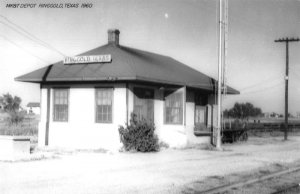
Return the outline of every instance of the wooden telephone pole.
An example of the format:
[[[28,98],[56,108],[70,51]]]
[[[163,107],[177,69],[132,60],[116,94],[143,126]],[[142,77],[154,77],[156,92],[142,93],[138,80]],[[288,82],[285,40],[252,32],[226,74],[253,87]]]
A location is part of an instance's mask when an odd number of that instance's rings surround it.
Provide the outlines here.
[[[283,39],[278,39],[274,41],[277,42],[285,42],[286,44],[286,67],[285,84],[285,125],[284,140],[287,140],[288,134],[288,91],[289,67],[289,42],[295,42],[300,40],[299,38],[281,38]]]
[[[217,149],[221,149],[221,140],[222,120],[222,103],[223,99],[222,94],[224,95],[226,91],[224,89],[225,83],[224,85],[225,71],[224,67],[225,65],[226,51],[225,51],[227,47],[226,36],[227,30],[226,28],[228,24],[227,25],[228,11],[228,0],[219,0],[219,34],[218,55],[218,81],[217,106],[218,104],[217,113],[217,126],[216,131],[214,135],[215,141],[215,145]]]
[[[217,149],[221,149],[221,111],[222,107],[221,102],[222,104],[221,97],[222,93],[221,92],[222,82],[223,62],[223,35],[224,31],[223,15],[223,0],[219,0],[219,45],[218,67],[218,84],[217,103],[218,107],[217,112],[217,127],[215,137],[216,135],[216,140],[215,145]]]

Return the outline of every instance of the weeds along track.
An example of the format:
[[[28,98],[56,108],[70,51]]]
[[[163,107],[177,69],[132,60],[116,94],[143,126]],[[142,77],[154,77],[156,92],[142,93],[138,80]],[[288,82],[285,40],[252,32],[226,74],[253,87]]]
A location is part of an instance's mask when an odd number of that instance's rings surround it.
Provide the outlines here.
[[[282,170],[265,175],[260,176],[241,181],[223,185],[206,190],[202,191],[196,191],[191,193],[208,194],[214,194],[221,193],[225,194],[235,193],[270,193],[274,194],[293,193],[294,190],[296,194],[300,192],[299,182],[300,184],[300,166],[291,168]],[[262,186],[270,186],[269,192],[266,188],[265,192],[263,191]],[[299,178],[295,183],[295,178],[290,178],[295,176]],[[273,179],[273,183],[271,183],[272,181]]]

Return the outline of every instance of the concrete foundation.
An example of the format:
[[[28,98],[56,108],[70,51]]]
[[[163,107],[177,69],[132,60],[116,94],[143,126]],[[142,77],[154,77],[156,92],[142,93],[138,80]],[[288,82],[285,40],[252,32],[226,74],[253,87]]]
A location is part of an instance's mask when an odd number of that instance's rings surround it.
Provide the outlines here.
[[[14,160],[22,157],[29,156],[30,152],[30,139],[29,137],[19,136],[0,136],[0,160]]]

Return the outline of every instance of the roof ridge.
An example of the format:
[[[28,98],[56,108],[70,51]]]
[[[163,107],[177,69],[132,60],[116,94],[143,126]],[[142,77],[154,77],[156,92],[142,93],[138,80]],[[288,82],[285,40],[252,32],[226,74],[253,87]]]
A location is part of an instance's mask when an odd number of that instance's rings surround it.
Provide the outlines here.
[[[118,46],[122,49],[127,49],[136,51],[146,53],[152,55],[154,55],[162,57],[166,57],[171,58],[169,56],[156,53],[144,50],[134,48],[126,46],[119,45],[121,46]]]
[[[183,66],[187,67],[191,70],[196,71],[199,73],[201,73],[201,74],[206,76],[212,79],[215,79],[211,76],[209,76],[196,69],[191,67],[187,65],[172,57],[165,55],[163,55],[152,52],[147,51],[134,48],[130,47],[123,46],[120,46],[122,50],[123,48],[132,50],[145,53],[152,55],[156,55],[162,57],[168,58],[173,60],[179,63]]]
[[[137,75],[135,71],[134,70],[134,69],[131,64],[133,63],[131,58],[129,56],[127,59],[128,61],[128,59],[132,62],[130,63],[126,63],[129,67],[132,74],[136,77],[137,77]],[[121,46],[119,46],[121,45],[117,46],[117,52],[122,52],[127,54],[128,55],[128,53],[127,53],[124,51],[123,51]],[[125,64],[124,62],[123,64]]]

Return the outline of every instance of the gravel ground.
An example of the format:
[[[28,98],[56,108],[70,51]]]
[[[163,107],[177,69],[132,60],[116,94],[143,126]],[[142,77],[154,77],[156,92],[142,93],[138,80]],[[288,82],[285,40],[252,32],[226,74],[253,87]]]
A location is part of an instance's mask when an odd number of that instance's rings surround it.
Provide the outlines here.
[[[178,150],[170,149],[163,150],[157,153],[93,153],[81,152],[70,154],[58,154],[50,159],[21,162],[0,162],[0,193],[4,194],[9,193],[83,193],[177,193],[196,192],[221,183],[224,176],[266,169],[283,167],[300,160],[300,136],[293,136],[287,141],[282,141],[282,137],[250,137],[248,142],[223,145],[224,151],[219,151],[205,150],[197,148],[183,149]],[[239,176],[232,176],[232,181],[239,179]]]
[[[256,182],[257,183],[245,185],[241,187],[235,188],[230,189],[220,193],[225,194],[241,194],[239,193],[248,194],[258,193],[261,194],[268,194],[272,193],[281,194],[292,194],[296,193],[298,194],[300,193],[300,189],[299,185],[300,181],[300,171],[285,174],[274,178]]]

